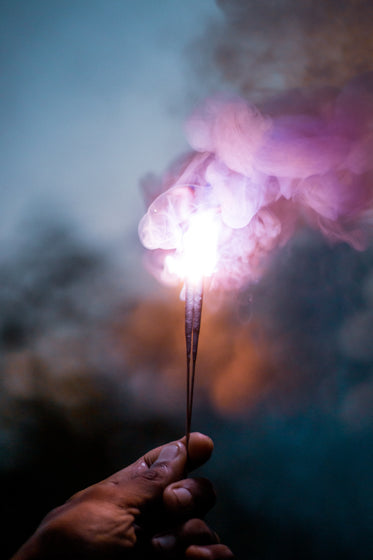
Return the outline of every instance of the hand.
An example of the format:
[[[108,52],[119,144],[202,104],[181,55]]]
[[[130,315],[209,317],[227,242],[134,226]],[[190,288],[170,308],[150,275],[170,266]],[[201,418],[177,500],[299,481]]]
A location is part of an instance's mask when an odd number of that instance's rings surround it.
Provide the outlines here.
[[[184,438],[152,450],[133,464],[102,481],[76,494],[65,503],[48,514],[36,532],[12,559],[15,560],[53,560],[73,558],[77,560],[104,560],[129,559],[134,560],[158,558],[180,558],[222,560],[234,557],[226,546],[220,544],[215,533],[201,519],[214,503],[214,492],[210,483],[204,479],[182,479],[186,469],[193,470],[208,460],[212,452],[213,442],[206,436],[194,432],[190,437],[188,465]]]

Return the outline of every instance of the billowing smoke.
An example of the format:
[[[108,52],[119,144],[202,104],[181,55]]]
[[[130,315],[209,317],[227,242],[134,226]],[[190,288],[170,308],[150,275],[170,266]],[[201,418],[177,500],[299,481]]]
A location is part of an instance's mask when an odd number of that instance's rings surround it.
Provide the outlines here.
[[[215,0],[223,16],[220,21],[211,22],[199,40],[194,42],[191,52],[193,59],[193,66],[197,73],[199,88],[202,81],[208,91],[219,88],[232,89],[257,100],[274,93],[302,85],[309,87],[330,86],[339,86],[357,75],[372,70],[373,44],[372,28],[373,16],[373,4],[368,0]]]
[[[352,79],[342,89],[324,88],[291,91],[266,102],[259,108],[238,97],[210,97],[187,121],[187,135],[194,153],[188,155],[168,172],[162,184],[156,183],[156,189],[163,191],[152,203],[139,228],[140,238],[146,247],[154,251],[152,257],[156,263],[154,270],[160,278],[171,281],[173,276],[167,269],[167,254],[181,250],[183,234],[192,215],[208,210],[214,212],[219,225],[218,260],[213,282],[216,287],[227,289],[236,288],[259,277],[268,254],[275,248],[285,244],[300,224],[306,224],[319,230],[331,241],[344,241],[357,249],[363,249],[372,217],[373,167],[371,156],[373,144],[373,73]]]

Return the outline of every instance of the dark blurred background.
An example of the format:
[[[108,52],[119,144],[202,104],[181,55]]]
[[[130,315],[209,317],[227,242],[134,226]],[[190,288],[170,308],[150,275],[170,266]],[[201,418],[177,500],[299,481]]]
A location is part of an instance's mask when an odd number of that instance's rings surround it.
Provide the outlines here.
[[[256,101],[296,86],[339,85],[352,76],[373,69],[373,5],[367,1],[222,0],[218,1],[87,1],[3,0],[0,4],[1,85],[0,282],[0,462],[3,557],[9,557],[34,530],[44,515],[77,491],[123,467],[150,448],[182,435],[184,428],[184,368],[183,305],[176,290],[158,286],[142,266],[142,251],[137,236],[137,223],[144,211],[139,184],[146,172],[160,173],[186,147],[182,122],[196,103],[214,91],[236,91]],[[194,427],[214,437],[215,454],[202,473],[212,479],[218,491],[218,503],[209,520],[240,558],[271,559],[364,559],[373,558],[373,344],[373,246],[360,253],[345,245],[330,246],[317,233],[302,229],[287,246],[274,255],[262,280],[238,293],[206,296],[201,332]]]

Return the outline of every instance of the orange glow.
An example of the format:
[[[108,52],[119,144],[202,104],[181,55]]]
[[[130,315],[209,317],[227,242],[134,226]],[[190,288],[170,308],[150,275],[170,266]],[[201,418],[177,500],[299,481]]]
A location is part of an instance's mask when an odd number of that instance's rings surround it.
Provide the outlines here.
[[[272,361],[272,348],[264,335],[260,335],[261,331],[260,325],[252,320],[249,324],[243,324],[237,319],[236,314],[223,305],[220,309],[211,312],[206,304],[203,325],[204,336],[200,337],[200,347],[196,399],[207,399],[214,408],[222,414],[233,416],[243,414],[252,409],[266,397],[276,383],[276,368]],[[172,297],[170,300],[148,301],[139,302],[128,317],[126,325],[118,330],[119,347],[126,356],[127,372],[133,387],[138,387],[137,379],[146,378],[146,392],[151,391],[152,397],[168,410],[182,411],[185,398],[185,372],[184,368],[185,342],[180,335],[180,325],[183,319],[184,309],[182,305],[175,305]],[[136,398],[140,398],[136,388]]]

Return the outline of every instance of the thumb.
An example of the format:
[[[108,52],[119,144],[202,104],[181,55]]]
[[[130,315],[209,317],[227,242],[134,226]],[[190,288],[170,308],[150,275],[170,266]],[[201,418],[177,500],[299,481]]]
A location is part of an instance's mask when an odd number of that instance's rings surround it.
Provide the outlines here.
[[[182,441],[174,441],[150,452],[126,469],[126,489],[125,491],[127,504],[141,509],[145,505],[154,500],[161,497],[165,488],[171,483],[182,479],[185,471],[186,459],[186,449]]]
[[[187,465],[186,437],[153,449],[133,464],[119,471],[104,481],[111,489],[115,488],[116,499],[121,505],[140,509],[153,500],[161,497],[165,488],[170,484],[184,478],[186,472],[194,469],[205,463],[211,455],[213,448],[213,441],[206,435],[197,432],[190,434],[189,447],[189,460]]]

